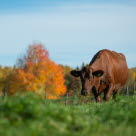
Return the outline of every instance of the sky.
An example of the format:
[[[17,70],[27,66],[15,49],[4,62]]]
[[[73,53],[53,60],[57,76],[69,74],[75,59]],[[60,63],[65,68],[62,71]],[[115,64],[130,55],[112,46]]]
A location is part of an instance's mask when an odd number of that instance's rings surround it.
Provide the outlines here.
[[[24,54],[26,49],[27,49],[28,45],[35,43],[43,43],[48,50],[50,54],[50,58],[54,61],[59,64],[68,65],[72,67],[81,66],[82,62],[89,63],[94,55],[100,50],[104,49],[108,49],[123,53],[125,54],[129,68],[136,67],[136,0],[19,0],[0,0],[0,65],[5,66],[15,66],[17,58]]]

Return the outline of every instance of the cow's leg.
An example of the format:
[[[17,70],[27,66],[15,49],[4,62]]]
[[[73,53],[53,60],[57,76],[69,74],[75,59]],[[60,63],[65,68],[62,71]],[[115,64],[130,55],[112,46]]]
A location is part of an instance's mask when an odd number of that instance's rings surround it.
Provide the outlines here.
[[[114,88],[114,85],[112,84],[110,84],[108,89],[104,92],[104,99],[105,101],[109,101],[110,97],[113,92]]]
[[[111,85],[110,83],[109,88],[106,94],[106,101],[109,101],[110,99],[111,94],[112,95],[114,89],[114,85],[112,83]]]
[[[117,92],[119,91],[117,91],[113,93],[113,99],[116,100]]]
[[[103,101],[106,101],[106,96],[107,90],[105,88],[104,93]]]
[[[103,96],[103,101],[106,101],[106,95],[109,88],[110,87],[106,87],[103,91],[104,95]]]
[[[97,102],[101,102],[101,100],[100,96],[95,96],[96,103]]]
[[[96,102],[101,102],[101,100],[100,96],[96,96],[98,97],[95,97]]]
[[[101,102],[101,100],[100,95],[99,97],[95,89],[92,89],[92,91],[94,95],[96,102]]]

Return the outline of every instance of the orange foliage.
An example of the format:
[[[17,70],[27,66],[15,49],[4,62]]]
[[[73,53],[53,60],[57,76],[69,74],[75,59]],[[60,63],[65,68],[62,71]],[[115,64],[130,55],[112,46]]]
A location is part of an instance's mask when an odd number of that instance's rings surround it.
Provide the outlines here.
[[[9,78],[13,80],[10,81],[10,88],[9,93],[12,94],[13,94],[18,91],[24,92],[29,91],[33,91],[39,94],[45,94],[45,97],[48,98],[59,98],[59,96],[64,95],[66,91],[66,87],[64,85],[64,78],[62,70],[62,68],[54,62],[50,60],[48,51],[46,49],[43,45],[39,44],[37,45],[36,44],[29,46],[29,47],[26,54],[23,58],[19,59],[18,58],[17,68],[15,68],[15,70],[14,74]]]

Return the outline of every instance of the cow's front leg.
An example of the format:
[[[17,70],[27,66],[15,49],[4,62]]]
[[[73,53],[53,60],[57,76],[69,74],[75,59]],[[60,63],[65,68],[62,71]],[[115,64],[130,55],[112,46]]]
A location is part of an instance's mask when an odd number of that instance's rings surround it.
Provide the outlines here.
[[[104,95],[104,99],[105,101],[109,101],[112,93],[113,93],[114,87],[114,85],[112,84],[110,84],[108,89],[106,91],[105,89]]]
[[[92,91],[94,95],[96,102],[101,102],[101,98],[100,97],[97,93],[95,89],[92,89]]]
[[[101,100],[100,96],[96,96],[98,97],[95,97],[96,102],[101,102]]]
[[[101,102],[101,100],[100,96],[95,95],[95,98],[96,102]]]

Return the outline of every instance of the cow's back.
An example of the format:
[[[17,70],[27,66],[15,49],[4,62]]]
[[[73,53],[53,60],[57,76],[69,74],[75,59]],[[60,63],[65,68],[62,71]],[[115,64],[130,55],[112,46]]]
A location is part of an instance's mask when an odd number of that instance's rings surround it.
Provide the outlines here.
[[[95,70],[102,70],[104,71],[103,80],[105,80],[108,84],[108,82],[111,83],[115,84],[119,88],[120,88],[126,83],[128,76],[128,69],[125,56],[123,54],[108,50],[102,50],[100,51],[95,55],[90,63],[90,67],[94,69]]]

